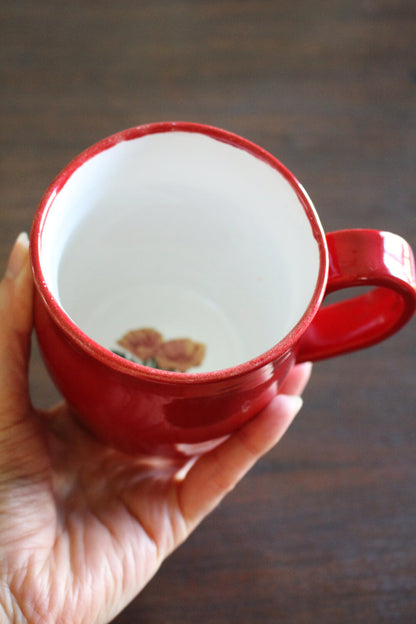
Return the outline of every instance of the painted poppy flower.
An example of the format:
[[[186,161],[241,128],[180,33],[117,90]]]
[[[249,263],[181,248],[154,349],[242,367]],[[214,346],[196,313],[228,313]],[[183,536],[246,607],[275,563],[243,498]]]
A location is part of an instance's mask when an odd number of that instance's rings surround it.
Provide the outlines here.
[[[142,328],[127,332],[118,342],[119,345],[140,359],[144,361],[154,358],[159,347],[162,342],[163,338],[161,334],[152,328]]]
[[[164,342],[159,345],[155,357],[157,364],[161,369],[181,372],[185,372],[190,368],[201,365],[204,357],[206,349],[204,344],[194,342],[187,337],[182,339],[175,339]]]

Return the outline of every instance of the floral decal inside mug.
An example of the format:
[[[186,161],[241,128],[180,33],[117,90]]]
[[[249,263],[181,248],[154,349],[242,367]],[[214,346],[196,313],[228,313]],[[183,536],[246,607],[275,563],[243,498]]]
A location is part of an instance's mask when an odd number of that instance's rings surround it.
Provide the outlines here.
[[[149,327],[130,330],[117,341],[117,348],[112,349],[115,354],[140,364],[154,368],[170,371],[185,372],[191,368],[200,366],[205,356],[206,351],[206,347],[203,343],[195,342],[189,338],[176,338],[165,341],[161,333],[154,329]]]

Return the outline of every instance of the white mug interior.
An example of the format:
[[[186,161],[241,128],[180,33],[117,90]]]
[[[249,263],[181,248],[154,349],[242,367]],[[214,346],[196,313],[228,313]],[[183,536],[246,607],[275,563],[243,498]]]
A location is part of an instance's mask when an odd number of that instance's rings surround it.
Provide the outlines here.
[[[318,279],[320,258],[319,248],[310,219],[294,187],[279,170],[243,149],[199,132],[174,131],[157,133],[119,142],[82,163],[49,201],[48,213],[43,227],[40,263],[49,290],[75,324],[94,341],[111,350],[128,330],[150,326],[162,333],[166,340],[185,337],[206,345],[206,355],[201,365],[191,372],[205,372],[232,367],[257,357],[281,341],[300,320],[312,299]]]

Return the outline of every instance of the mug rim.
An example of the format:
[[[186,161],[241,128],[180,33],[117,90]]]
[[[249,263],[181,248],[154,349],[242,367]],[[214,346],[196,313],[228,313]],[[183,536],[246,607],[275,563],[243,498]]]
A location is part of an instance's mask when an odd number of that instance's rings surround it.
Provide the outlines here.
[[[258,369],[280,358],[295,346],[311,322],[319,308],[325,293],[328,271],[328,251],[325,235],[314,205],[300,182],[275,156],[251,141],[229,131],[213,126],[199,123],[179,121],[162,121],[132,127],[113,134],[91,145],[76,156],[56,176],[43,195],[34,216],[30,237],[30,254],[33,274],[36,287],[55,322],[64,333],[71,337],[79,348],[103,364],[121,372],[159,382],[179,384],[201,382],[212,382],[239,376]],[[52,294],[46,282],[41,263],[43,230],[51,207],[55,198],[75,171],[93,157],[125,141],[135,140],[148,135],[177,131],[198,133],[246,151],[275,169],[285,178],[295,192],[309,221],[313,235],[318,245],[319,257],[319,270],[313,294],[309,303],[296,324],[282,339],[267,350],[253,358],[231,367],[204,372],[194,372],[184,373],[153,368],[130,361],[118,356],[92,339],[75,324]]]

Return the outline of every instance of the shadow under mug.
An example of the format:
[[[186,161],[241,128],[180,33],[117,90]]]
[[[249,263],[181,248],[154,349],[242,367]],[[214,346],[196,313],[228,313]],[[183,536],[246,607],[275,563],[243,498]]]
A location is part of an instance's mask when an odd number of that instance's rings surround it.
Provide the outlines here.
[[[415,266],[412,252],[407,242],[395,234],[373,230],[345,230],[325,234],[309,196],[293,175],[273,156],[247,140],[215,127],[183,122],[162,122],[125,130],[94,145],[74,159],[54,180],[38,206],[31,233],[31,257],[35,283],[35,325],[42,354],[51,376],[81,422],[100,440],[125,452],[169,456],[202,452],[206,443],[228,435],[257,414],[277,392],[294,363],[325,358],[373,345],[399,330],[410,319],[416,308]],[[119,349],[120,339],[138,328],[155,329],[158,342],[187,337],[186,346],[205,345],[204,361],[185,372],[159,369],[156,360],[134,362]],[[357,286],[372,286],[362,294],[331,305],[321,305],[325,296],[334,291]]]

